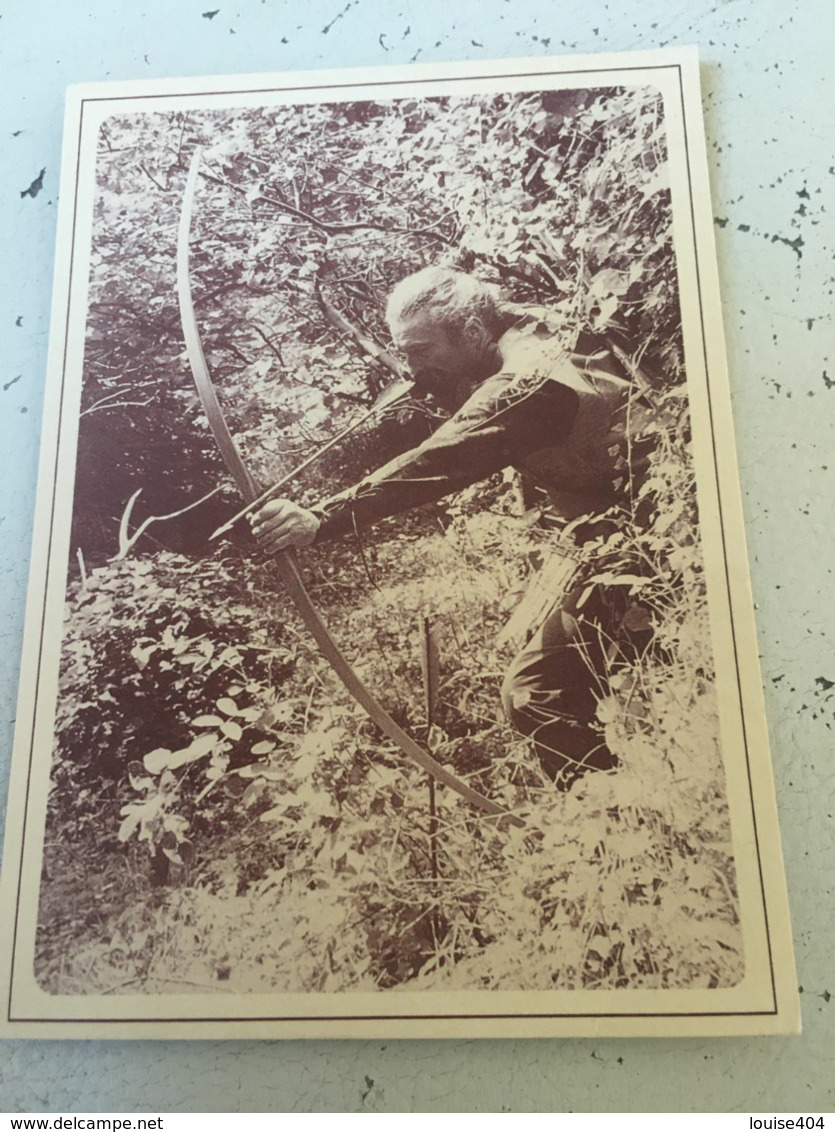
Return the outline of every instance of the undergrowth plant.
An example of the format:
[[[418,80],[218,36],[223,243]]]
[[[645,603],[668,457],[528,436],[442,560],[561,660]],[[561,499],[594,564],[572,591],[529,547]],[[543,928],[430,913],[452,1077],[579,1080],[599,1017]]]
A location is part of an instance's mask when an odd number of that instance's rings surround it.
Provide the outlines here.
[[[476,508],[464,497],[444,525],[366,548],[364,597],[358,598],[359,575],[340,577],[353,590],[351,607],[335,599],[327,574],[318,578],[340,636],[374,643],[356,658],[362,676],[385,685],[390,706],[449,768],[525,818],[524,830],[479,815],[441,789],[431,827],[425,779],[361,719],[290,622],[283,625],[282,642],[211,648],[200,638],[166,627],[133,645],[134,686],[144,688],[151,665],[193,682],[193,710],[180,713],[182,746],[158,748],[139,731],[124,746],[125,769],[109,804],[116,838],[167,859],[164,882],[123,892],[123,909],[85,937],[60,977],[48,962],[47,986],[68,990],[77,964],[92,972],[94,986],[164,991],[190,985],[235,990],[323,991],[417,986],[508,989],[728,986],[743,973],[732,850],[719,746],[712,658],[686,430],[673,392],[656,417],[656,455],[636,502],[649,516],[638,523],[627,513],[611,545],[592,548],[600,571],[624,582],[653,631],[646,650],[622,664],[614,654],[597,705],[600,731],[621,762],[615,773],[591,773],[563,795],[542,778],[526,741],[513,734],[499,715],[497,693],[502,664],[494,653],[506,585],[559,538],[514,512],[506,480],[495,479]],[[437,718],[430,734],[420,720],[419,620],[431,609],[441,653]],[[98,584],[96,577],[76,599],[88,640]],[[264,657],[279,658],[280,689],[269,677]],[[80,649],[64,677],[79,680]],[[98,628],[99,646],[116,628],[109,622]],[[142,579],[137,562],[117,569]],[[396,559],[397,582],[383,582]]]

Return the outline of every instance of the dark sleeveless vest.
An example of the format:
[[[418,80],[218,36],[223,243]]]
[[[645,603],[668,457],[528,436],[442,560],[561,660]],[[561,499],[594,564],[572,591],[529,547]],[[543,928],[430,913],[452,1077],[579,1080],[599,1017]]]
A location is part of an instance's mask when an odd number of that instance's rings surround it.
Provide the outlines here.
[[[648,406],[642,402],[639,391],[624,379],[587,368],[582,370],[574,364],[558,333],[541,320],[508,330],[498,344],[503,372],[518,373],[526,382],[532,378],[557,382],[571,389],[578,398],[577,412],[569,435],[563,440],[536,451],[520,454],[518,465],[529,473],[547,491],[560,514],[569,521],[585,514],[598,513],[625,499],[629,478],[626,456],[630,442],[639,436],[649,417]]]

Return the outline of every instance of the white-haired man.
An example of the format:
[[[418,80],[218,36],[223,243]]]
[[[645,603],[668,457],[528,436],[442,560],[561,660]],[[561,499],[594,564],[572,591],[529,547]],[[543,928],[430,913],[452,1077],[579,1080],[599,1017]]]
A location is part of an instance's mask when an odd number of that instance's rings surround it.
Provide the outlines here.
[[[386,311],[394,343],[405,357],[417,387],[453,414],[427,440],[311,510],[285,499],[268,502],[253,517],[253,531],[261,544],[274,551],[317,543],[460,490],[510,465],[526,471],[548,492],[555,509],[567,523],[587,515],[590,521],[625,503],[625,491],[632,480],[624,460],[641,446],[638,436],[647,407],[622,378],[585,371],[575,365],[552,325],[500,303],[493,289],[465,273],[432,267],[405,278],[393,291]],[[514,728],[531,737],[544,772],[564,789],[588,769],[610,769],[616,762],[595,725],[597,671],[603,671],[605,646],[618,633],[617,593],[577,586],[555,601],[542,624],[530,626],[527,643],[511,663],[502,686],[502,700]]]

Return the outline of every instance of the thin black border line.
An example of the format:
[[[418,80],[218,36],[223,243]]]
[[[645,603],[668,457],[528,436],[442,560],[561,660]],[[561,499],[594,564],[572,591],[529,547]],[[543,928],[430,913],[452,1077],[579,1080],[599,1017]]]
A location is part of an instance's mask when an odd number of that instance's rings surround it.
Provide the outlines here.
[[[76,248],[76,230],[78,211],[78,186],[81,174],[82,127],[84,108],[82,99],[79,122],[74,184],[72,235],[68,273],[68,289],[62,357],[62,375],[60,389],[52,489],[46,569],[41,617],[41,628],[32,712],[29,760],[25,791],[13,938],[10,958],[7,1021],[12,1022],[12,1003],[23,875],[27,828],[34,759],[34,745],[42,671],[42,663],[46,630],[46,610],[53,564],[52,547],[55,529],[57,480],[62,442],[62,433],[67,357],[70,335],[70,314],[73,296],[72,282]],[[48,408],[45,395],[44,408]]]
[[[684,83],[680,81],[680,94],[688,183],[690,187],[691,209],[691,226],[696,267],[696,277],[703,357],[706,377],[706,384],[719,520],[723,549],[723,557],[737,684],[740,720],[745,754],[752,822],[760,883],[773,1000],[776,1014],[777,1010],[777,998],[770,930],[757,822],[742,688],[731,582],[725,533],[725,527],[710,382],[702,289],[691,175],[690,150],[687,132],[686,106],[684,100]]]
[[[777,1016],[778,1009],[766,896],[755,808],[734,614],[712,404],[699,255],[682,65],[678,63],[628,67],[603,67],[574,70],[471,75],[404,80],[389,80],[292,87],[255,88],[250,90],[214,91],[80,98],[71,246],[60,399],[47,566],[41,621],[41,639],[35,691],[15,915],[7,1013],[8,1024],[46,1023],[73,1024],[135,1025],[192,1023],[200,1024],[298,1022],[429,1020],[524,1018],[669,1018]],[[51,552],[55,523],[55,497],[60,448],[68,346],[70,334],[69,316],[73,298],[72,273],[75,258],[84,109],[86,103],[249,94],[394,86],[503,79],[551,77],[561,75],[618,73],[672,69],[677,72],[681,106],[699,314],[720,529],[736,672],[738,697],[768,954],[774,1008],[766,1011],[593,1013],[560,1013],[424,1014],[257,1017],[73,1019],[11,1017],[25,840],[34,753],[34,737],[41,672],[49,578],[53,564]]]
[[[58,1018],[54,1019],[16,1018],[14,1024],[36,1024],[40,1023],[79,1024],[99,1023],[112,1026],[162,1023],[166,1024],[251,1023],[339,1022],[408,1021],[533,1019],[606,1019],[752,1017],[772,1017],[778,1015],[776,1010],[737,1012],[733,1011],[717,1012],[655,1013],[627,1012],[607,1014],[591,1013],[557,1014],[551,1013],[525,1012],[484,1014],[474,1013],[450,1014],[401,1014],[343,1015],[290,1015],[278,1017],[232,1016],[206,1019],[197,1017],[154,1018]],[[628,1035],[663,1038],[667,1035]]]
[[[680,69],[680,64],[649,64],[645,66],[630,66],[614,68],[588,68],[566,71],[545,71],[473,75],[441,76],[398,80],[360,81],[347,83],[319,84],[307,84],[296,86],[274,86],[262,88],[204,91],[189,91],[158,94],[117,95],[83,98],[82,103],[143,100],[148,99],[166,99],[271,93],[290,93],[295,91],[351,89],[357,87],[371,88],[436,83],[479,81],[493,78],[502,79],[550,77],[556,75],[595,74],[613,70],[618,73],[625,72]],[[437,64],[442,67],[450,64]]]

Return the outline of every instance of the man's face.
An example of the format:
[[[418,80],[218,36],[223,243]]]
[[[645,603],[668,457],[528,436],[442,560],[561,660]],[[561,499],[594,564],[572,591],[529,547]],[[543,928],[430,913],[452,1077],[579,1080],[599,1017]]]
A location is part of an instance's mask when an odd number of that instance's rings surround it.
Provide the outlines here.
[[[395,345],[404,356],[417,386],[423,391],[432,394],[438,402],[447,407],[457,407],[465,401],[480,380],[486,376],[484,351],[463,339],[459,340],[448,328],[424,313],[401,321],[392,328]]]

